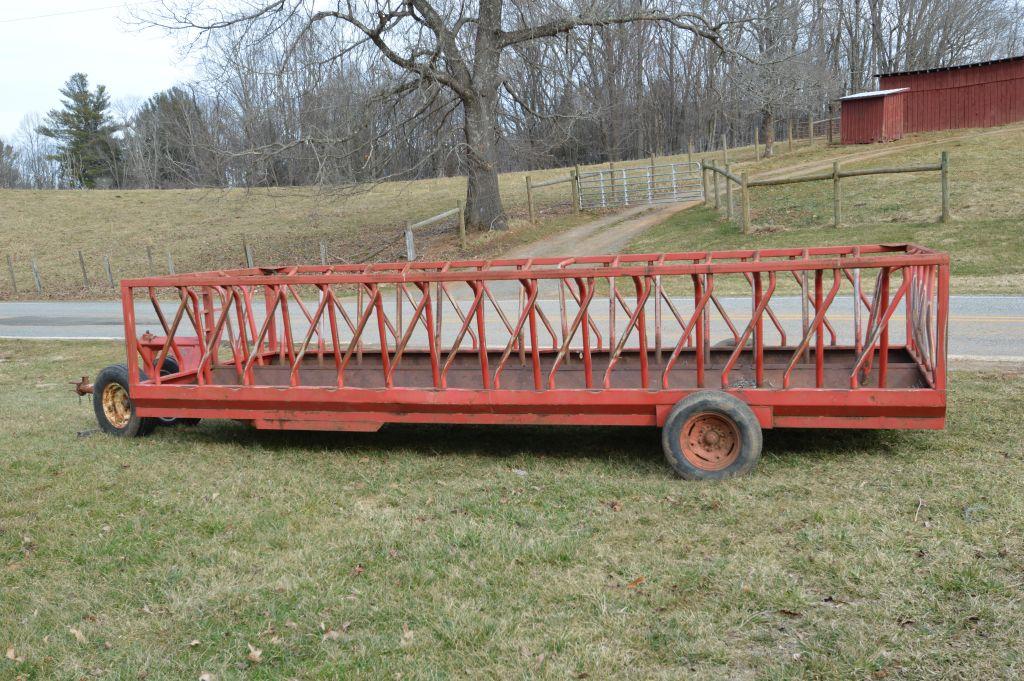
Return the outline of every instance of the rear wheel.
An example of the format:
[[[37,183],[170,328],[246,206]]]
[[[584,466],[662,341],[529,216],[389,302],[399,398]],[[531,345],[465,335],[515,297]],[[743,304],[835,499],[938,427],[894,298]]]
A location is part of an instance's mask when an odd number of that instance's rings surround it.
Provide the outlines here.
[[[157,420],[160,426],[193,426],[198,424],[202,419],[196,418],[157,417]],[[180,371],[179,365],[173,356],[166,356],[160,372],[161,376],[164,376],[177,373]]]
[[[119,364],[106,367],[101,371],[93,385],[93,402],[94,410],[99,426],[104,432],[121,437],[136,437],[149,434],[156,427],[157,419],[139,417],[130,398],[127,365]]]
[[[759,422],[749,406],[734,396],[718,391],[705,391],[692,394],[678,403],[669,414],[663,427],[662,441],[665,457],[676,473],[687,480],[722,479],[746,473],[756,465],[762,450],[762,434]]]

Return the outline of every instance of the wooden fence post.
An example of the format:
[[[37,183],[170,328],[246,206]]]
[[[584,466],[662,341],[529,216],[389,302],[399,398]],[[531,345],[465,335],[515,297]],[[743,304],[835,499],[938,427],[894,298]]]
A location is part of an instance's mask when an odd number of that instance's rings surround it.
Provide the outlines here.
[[[407,253],[407,261],[414,261],[416,258],[413,232],[410,227],[410,223],[407,222],[405,230],[405,237]]]
[[[716,166],[712,166],[712,170],[714,187],[714,205],[716,210],[719,210],[721,207],[720,195],[719,190],[719,174],[716,170]]]
[[[30,265],[34,280],[35,285],[37,292],[41,294],[43,291],[43,289],[39,272],[35,259],[34,258],[30,260]]]
[[[725,183],[727,218],[731,221],[733,220],[734,214],[733,194],[731,186],[732,183],[729,177],[723,177]],[[728,172],[730,172],[730,167],[728,164],[725,169]]]
[[[940,222],[944,223],[949,222],[950,218],[949,196],[948,165],[948,151],[942,151],[940,159],[941,189],[941,207]]]
[[[609,161],[609,171],[610,187],[611,199],[614,205],[616,193],[615,186],[616,181],[615,176],[615,167],[614,162]]]
[[[459,212],[459,220],[458,227],[459,231],[460,245],[463,250],[467,249],[466,230],[466,223],[463,203],[460,199],[457,203],[457,205]],[[440,303],[440,296],[439,301]]]
[[[90,284],[89,281],[82,251],[79,249],[77,253],[83,278],[83,284],[85,288],[89,288]]]
[[[748,234],[751,232],[750,215],[750,208],[748,180],[747,172],[741,173],[741,189],[742,211],[742,229],[744,234]]]
[[[113,274],[109,256],[105,254],[104,259],[104,264],[110,286],[112,288],[116,287]]]
[[[707,176],[708,170],[703,159],[700,162],[703,197],[704,195],[704,202],[705,206],[710,205],[710,198],[708,181]]]
[[[18,293],[17,285],[13,263],[11,256],[8,253],[6,256],[10,279],[12,289],[14,294]]]
[[[754,131],[754,144],[755,160],[758,161],[760,160],[759,145],[759,128],[755,126]]]
[[[728,165],[729,162],[728,155],[727,138],[725,132],[721,136],[723,156],[723,164]]]
[[[526,187],[529,221],[531,225],[535,225],[534,208],[532,193],[531,177],[528,174],[525,179],[526,181]]]
[[[688,142],[688,163],[693,163],[693,141],[692,136]]]
[[[322,266],[327,266],[327,248],[325,242],[321,239],[319,243],[320,261]]]
[[[151,245],[147,244],[146,246],[146,250],[148,266],[148,274],[154,277],[155,273],[153,258],[152,249]]]
[[[173,275],[175,274],[175,268],[172,255],[168,250],[167,255],[167,264],[168,274]]]
[[[242,240],[244,260],[247,268],[254,268],[254,261],[253,252],[247,241],[246,237],[243,233]]]
[[[791,117],[788,121],[787,133],[788,151],[793,152],[793,121]]]
[[[813,144],[814,138],[814,127],[813,114],[808,114],[808,127],[809,131],[808,136],[810,143]]]
[[[838,161],[833,161],[833,168],[834,204],[834,228],[840,228],[842,218],[841,211],[841,203],[842,199],[841,190],[841,186],[840,165]]]
[[[578,214],[581,210],[580,206],[579,189],[579,167],[577,163],[570,176],[571,192],[571,198],[573,205],[573,210],[574,214]]]

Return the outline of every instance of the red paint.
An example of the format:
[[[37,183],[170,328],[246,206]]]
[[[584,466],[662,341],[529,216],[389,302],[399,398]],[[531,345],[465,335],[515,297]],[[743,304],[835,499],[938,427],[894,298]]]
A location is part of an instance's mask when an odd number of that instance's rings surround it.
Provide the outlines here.
[[[904,132],[916,132],[962,128],[998,126],[1024,120],[1024,55],[1006,59],[946,68],[878,75],[881,89],[909,87],[905,97]]]
[[[900,139],[904,133],[905,92],[898,92],[856,99],[841,100],[841,143],[846,144],[885,142]]]
[[[141,356],[149,378],[131,376],[131,394],[140,415],[248,420],[257,428],[369,431],[385,423],[541,424],[657,426],[676,402],[699,389],[723,389],[750,404],[764,427],[941,428],[945,417],[945,342],[948,301],[948,255],[906,244],[506,260],[291,267],[186,274],[124,281],[122,288],[129,367]],[[777,283],[807,277],[811,315],[798,343],[786,342],[771,307]],[[750,284],[753,320],[729,320],[715,291],[732,280]],[[132,301],[147,299],[157,309],[163,336],[138,335]],[[841,302],[840,314],[857,326],[855,346],[839,345],[828,317]],[[736,344],[717,348],[706,332],[705,312],[724,322]],[[906,331],[891,315],[897,309],[915,320],[903,345],[891,342],[888,329]],[[614,325],[595,311],[618,305],[629,319]],[[404,314],[383,302],[382,287],[406,299]],[[168,352],[177,357],[180,372],[163,377],[158,370]],[[552,311],[553,289],[561,289],[571,304]],[[611,280],[632,280],[634,293],[611,286]],[[455,306],[449,295],[468,290],[474,295]],[[696,310],[679,307],[679,300],[693,296]],[[653,344],[645,317],[654,308]],[[848,316],[854,292],[859,292],[856,315]],[[269,311],[271,321],[257,319],[257,308]]]

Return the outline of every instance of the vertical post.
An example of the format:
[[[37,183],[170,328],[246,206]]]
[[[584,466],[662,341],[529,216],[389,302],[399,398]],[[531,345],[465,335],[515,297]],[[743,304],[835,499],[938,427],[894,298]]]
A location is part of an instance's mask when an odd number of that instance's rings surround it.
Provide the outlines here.
[[[155,271],[153,258],[152,249],[151,245],[147,244],[146,247],[146,251],[148,266],[148,273],[151,277],[155,275]]]
[[[615,177],[615,169],[614,162],[609,161],[610,192],[613,205],[616,200]]]
[[[650,165],[648,175],[648,201],[649,203],[653,202],[654,189],[656,188],[657,181],[655,175],[655,154],[652,152],[650,156]]]
[[[37,292],[41,294],[43,291],[41,279],[35,259],[33,258],[30,262],[31,272],[32,270],[35,285]]]
[[[831,146],[833,143],[833,105],[829,104],[828,113],[829,117],[827,131],[827,144]]]
[[[751,232],[750,211],[749,191],[748,184],[748,177],[746,172],[741,173],[741,190],[742,212],[742,229],[744,234],[748,234]]]
[[[531,179],[528,174],[525,179],[526,183],[526,189],[528,208],[528,215],[530,224],[535,225],[534,207],[532,195],[532,188]]]
[[[580,189],[580,178],[581,174],[580,167],[577,163],[574,167],[574,171],[572,177],[572,193],[574,201],[574,212],[578,214],[582,211],[582,201]]]
[[[941,207],[940,222],[944,223],[949,222],[950,218],[949,197],[948,162],[948,151],[942,151],[940,159],[941,172]]]
[[[813,114],[809,113],[808,116],[808,137],[811,144],[813,144],[814,138],[814,127]]]
[[[251,267],[250,263],[249,251],[247,241],[245,236],[243,233],[242,237],[243,255],[243,260],[247,267]]]
[[[728,155],[727,138],[724,132],[721,137],[723,156],[723,165],[729,165]]]
[[[111,289],[116,287],[112,270],[110,259],[108,255],[104,255],[104,264],[108,279]]]
[[[727,218],[731,221],[733,219],[734,213],[733,195],[730,178],[726,176],[723,178],[725,183],[726,197]],[[728,164],[725,169],[728,173],[730,171],[730,167]]]
[[[459,229],[460,245],[463,250],[467,249],[465,212],[463,204],[460,199],[457,204],[459,211]]]
[[[688,163],[693,163],[693,141],[692,136],[688,142]]]
[[[787,135],[788,151],[792,152],[793,148],[793,121],[791,117],[787,122]]]
[[[89,288],[90,284],[88,279],[86,267],[83,254],[79,248],[78,253],[78,258],[80,265],[81,271],[83,278],[83,284],[85,288]]]
[[[414,261],[416,257],[414,243],[413,232],[408,222],[405,229],[405,236],[407,255],[407,261]]]
[[[168,250],[167,255],[167,264],[168,274],[173,275],[175,274],[175,269],[173,259],[171,254]]]
[[[325,242],[321,239],[319,242],[319,246],[320,262],[322,266],[327,266],[327,248]]]
[[[838,161],[833,161],[833,168],[834,203],[834,228],[839,228],[841,223],[841,186],[840,165]]]
[[[714,201],[715,209],[717,210],[721,208],[721,203],[719,191],[719,174],[714,166],[712,166],[713,179],[714,189]]]
[[[758,161],[760,160],[759,144],[759,128],[755,125],[754,132],[754,144],[755,160]]]
[[[17,285],[13,263],[11,256],[8,253],[6,256],[11,286],[13,293],[17,294],[18,292]]]
[[[707,176],[708,170],[703,160],[701,160],[700,164],[702,187],[705,205],[709,205],[710,199],[708,181]]]
[[[621,172],[622,172],[623,191],[624,197],[624,202],[627,207],[629,204],[629,190],[628,183],[627,172],[624,168]]]

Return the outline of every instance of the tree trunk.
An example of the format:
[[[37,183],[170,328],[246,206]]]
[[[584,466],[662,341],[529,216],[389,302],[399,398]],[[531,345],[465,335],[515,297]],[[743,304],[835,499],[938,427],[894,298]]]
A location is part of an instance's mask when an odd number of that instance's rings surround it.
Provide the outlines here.
[[[764,133],[763,137],[764,145],[764,155],[767,159],[774,155],[775,127],[775,120],[773,112],[766,109],[763,113],[763,119]]]
[[[495,108],[492,102],[496,102],[497,93],[495,88],[493,101],[489,93],[483,93],[474,101],[465,103],[465,133],[467,145],[467,177],[466,215],[468,226],[482,230],[508,230],[508,225],[500,194],[497,164],[498,157]]]

